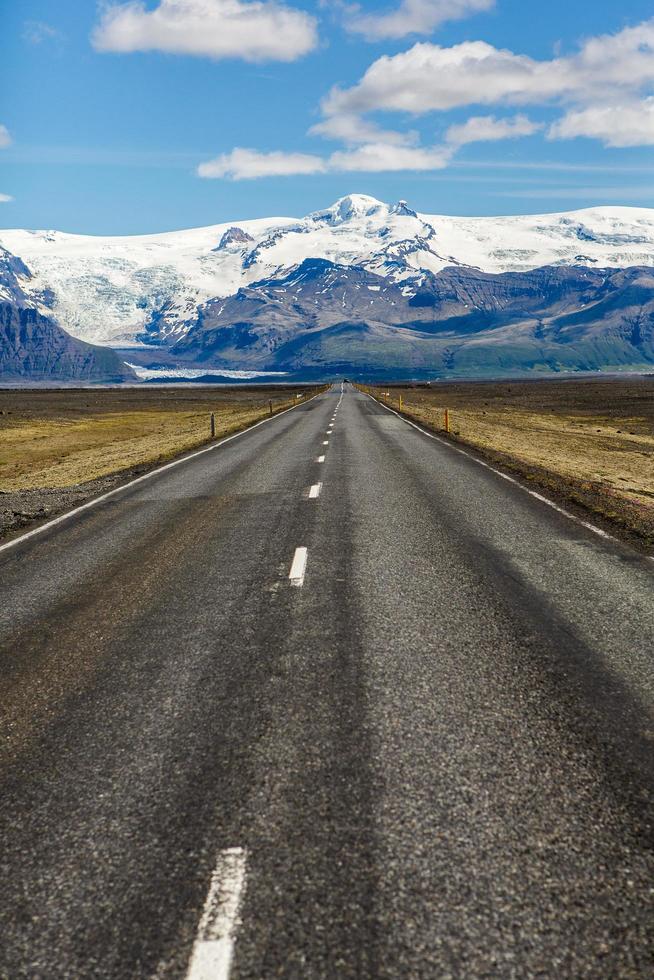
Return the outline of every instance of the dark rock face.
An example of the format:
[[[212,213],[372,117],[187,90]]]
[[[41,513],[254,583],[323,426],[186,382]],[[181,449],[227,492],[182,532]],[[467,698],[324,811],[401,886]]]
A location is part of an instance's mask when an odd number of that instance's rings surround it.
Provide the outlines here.
[[[231,246],[243,246],[254,240],[249,234],[239,227],[233,226],[224,233],[219,244],[214,251],[222,250]]]
[[[409,216],[416,218],[418,217],[417,213],[411,208],[405,200],[401,200],[391,207],[391,213]]]
[[[547,267],[524,273],[487,274],[468,267],[449,267],[436,275],[421,275],[419,284],[406,288],[359,266],[341,266],[323,259],[308,259],[285,274],[251,284],[229,299],[211,301],[200,308],[198,324],[172,350],[183,357],[228,368],[241,367],[282,370],[355,370],[415,375],[454,374],[478,376],[524,371],[596,370],[601,368],[642,367],[654,363],[654,270],[638,267],[621,270],[565,266]]]
[[[198,326],[174,346],[173,353],[186,357],[195,357],[202,361],[212,357],[215,363],[245,363],[244,359],[276,359],[280,350],[286,343],[299,341],[309,333],[345,320],[365,321],[369,319],[386,321],[392,314],[394,304],[398,313],[407,306],[400,288],[391,281],[371,273],[358,266],[340,266],[323,259],[313,258],[304,261],[285,275],[256,282],[225,300],[213,300],[203,306]],[[238,340],[239,332],[247,336],[247,343]]]
[[[114,351],[88,344],[71,337],[51,318],[40,313],[24,293],[21,282],[32,278],[26,266],[7,251],[0,249],[0,382],[34,381],[111,383],[136,380],[134,372],[124,364]]]
[[[0,382],[17,380],[36,381],[117,383],[136,379],[134,374],[112,350],[96,347],[72,338],[51,320],[33,309],[0,302]]]
[[[16,300],[17,302],[22,300],[24,296],[18,277],[29,281],[32,277],[30,271],[21,259],[0,247],[0,287],[7,296]]]

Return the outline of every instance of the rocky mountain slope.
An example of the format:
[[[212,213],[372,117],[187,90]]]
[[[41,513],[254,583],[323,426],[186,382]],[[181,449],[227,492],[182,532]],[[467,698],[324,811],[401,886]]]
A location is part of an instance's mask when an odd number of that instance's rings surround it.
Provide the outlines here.
[[[89,237],[53,231],[0,231],[0,244],[21,258],[33,272],[30,292],[43,313],[54,315],[62,327],[78,338],[111,346],[175,343],[198,322],[198,307],[214,298],[227,299],[255,282],[282,277],[308,259],[323,259],[341,266],[354,266],[376,274],[401,287],[407,297],[417,294],[430,276],[450,267],[466,267],[489,273],[525,272],[549,265],[599,268],[654,266],[654,210],[630,208],[598,208],[562,214],[482,218],[463,218],[415,213],[404,201],[391,205],[355,193],[303,218],[265,218],[157,235],[125,237]]]
[[[452,374],[495,375],[517,371],[635,369],[654,362],[654,269],[638,267],[617,270],[567,266],[547,267],[529,272],[492,274],[460,266],[423,276],[419,288],[408,294],[402,286],[361,267],[337,265],[323,259],[310,259],[282,277],[254,283],[226,300],[214,300],[202,306],[198,324],[172,348],[175,355],[199,363],[264,370],[309,371],[315,374],[340,372],[423,377]]]
[[[38,306],[47,306],[51,300],[47,294],[41,294],[37,301],[30,271],[21,260],[0,247],[0,381],[15,383],[26,381],[108,383],[135,380],[135,375],[112,349],[93,346],[70,336],[50,317],[41,313]]]

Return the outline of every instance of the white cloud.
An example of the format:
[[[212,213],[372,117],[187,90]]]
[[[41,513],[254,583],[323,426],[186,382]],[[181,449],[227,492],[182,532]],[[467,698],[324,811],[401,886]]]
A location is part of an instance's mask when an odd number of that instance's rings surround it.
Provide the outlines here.
[[[398,9],[382,14],[362,14],[358,6],[349,9],[344,24],[349,31],[362,34],[369,40],[377,40],[404,37],[411,34],[429,34],[443,22],[463,18],[479,12],[491,9],[494,5],[495,0],[402,0]]]
[[[267,60],[292,61],[312,50],[317,44],[316,19],[301,10],[270,0],[161,0],[153,10],[148,10],[140,0],[125,3],[113,4],[106,8],[99,24],[92,34],[92,42],[96,50],[117,52],[158,51],[219,59],[235,57],[254,62]]]
[[[355,145],[369,143],[383,143],[392,145],[409,146],[417,144],[419,137],[418,133],[413,130],[404,132],[382,129],[374,123],[359,116],[343,114],[329,117],[310,128],[309,134],[321,136],[328,139],[338,140],[350,145]]]
[[[383,56],[372,63],[359,82],[349,89],[334,88],[323,102],[325,115],[345,114],[354,115],[376,110],[403,111],[418,114],[476,104],[535,104],[565,100],[588,101],[599,96],[614,98],[615,90],[634,91],[654,81],[654,19],[616,34],[588,40],[576,55],[539,61],[528,56],[497,48],[483,41],[468,41],[449,47],[422,42],[395,56]]]
[[[47,23],[42,21],[25,21],[23,28],[23,38],[31,44],[38,45],[48,41],[59,42],[63,40],[63,35],[58,29]]]
[[[8,130],[4,125],[0,124],[0,149],[10,146],[12,142],[12,138]]]
[[[441,145],[422,146],[416,130],[384,129],[368,115],[377,112],[402,112],[415,116],[471,105],[520,105],[559,106],[564,115],[548,129],[549,138],[595,137],[609,146],[654,145],[654,95],[650,95],[654,80],[654,19],[633,28],[587,40],[575,54],[541,61],[475,40],[448,47],[420,42],[401,54],[382,57],[373,62],[358,83],[348,89],[334,88],[322,102],[323,119],[308,132],[344,144],[328,157],[283,152],[263,153],[239,148],[199,167],[199,175],[237,179],[274,175],[322,173],[332,171],[360,171],[439,170],[449,165],[459,148],[471,143],[528,137],[545,127],[522,113],[511,116],[477,115],[448,128]]]
[[[466,123],[449,128],[443,145],[424,147],[419,145],[417,133],[410,133],[405,140],[400,132],[379,130],[362,120],[359,138],[355,138],[349,120],[334,116],[335,130],[314,127],[310,132],[326,135],[330,138],[342,138],[348,148],[336,151],[326,158],[307,154],[276,152],[263,153],[253,150],[237,148],[199,166],[198,173],[201,177],[241,179],[298,174],[311,174],[338,171],[357,172],[428,171],[443,169],[448,166],[459,147],[476,141],[507,139],[531,134],[541,127],[522,114],[508,119],[497,119],[493,117],[472,117]]]
[[[320,157],[307,154],[276,151],[264,153],[244,148],[236,148],[229,153],[223,154],[212,160],[198,166],[198,176],[206,178],[229,178],[234,180],[249,179],[272,176],[304,175],[325,172],[326,162]]]
[[[493,116],[482,116],[472,117],[464,123],[451,126],[447,131],[445,137],[447,143],[456,146],[461,146],[476,142],[493,141],[523,137],[532,135],[542,129],[543,125],[530,120],[527,116],[520,114],[511,118],[499,119]]]
[[[332,171],[373,172],[409,170],[430,170],[441,169],[449,163],[453,149],[445,146],[428,148],[401,146],[381,142],[362,145],[353,149],[333,152],[328,158],[303,153],[263,152],[241,148],[237,148],[199,166],[198,175],[205,178],[223,178],[238,180],[297,175],[311,175]]]
[[[323,110],[327,116],[345,114],[354,115],[376,110],[403,111],[415,114],[447,110],[471,104],[491,104],[506,100],[529,102],[533,90],[537,90],[539,100],[544,99],[546,86],[548,97],[560,93],[560,84],[554,74],[541,69],[538,63],[527,57],[500,50],[485,42],[468,41],[448,48],[428,43],[418,43],[406,51],[394,56],[383,56],[372,63],[358,83],[349,89],[333,88],[323,103]]]
[[[417,135],[412,133],[410,142],[403,142],[398,138],[389,141],[379,140],[365,143],[357,148],[334,152],[328,160],[329,170],[376,172],[405,170],[410,171],[423,171],[443,169],[449,165],[458,147],[475,142],[515,138],[532,134],[542,127],[522,114],[508,119],[497,119],[493,117],[473,117],[463,124],[453,126],[447,131],[444,144],[430,147],[417,146]],[[400,133],[390,133],[394,137],[402,137]]]
[[[6,194],[0,193],[0,203],[8,203],[14,200],[12,196]]]
[[[609,146],[654,145],[654,19],[616,33],[590,38],[573,54],[540,61],[481,41],[468,41],[448,47],[422,42],[395,56],[382,56],[373,62],[358,82],[348,89],[334,87],[321,104],[325,119],[312,130],[322,135],[339,135],[350,144],[345,131],[365,132],[369,112],[403,112],[416,116],[474,105],[557,105],[564,108],[564,116],[549,128],[550,138],[595,137]],[[512,121],[480,116],[448,129],[445,142],[451,145],[531,135],[540,127],[521,114]],[[415,146],[415,134],[397,134],[384,142]]]
[[[623,147],[649,145],[654,145],[654,96],[641,101],[628,104],[591,106],[583,109],[569,111],[558,121],[551,126],[548,134],[550,138],[567,139],[578,137],[594,138],[603,141],[608,147]]]
[[[334,152],[329,159],[329,169],[340,171],[378,172],[401,171],[422,171],[442,169],[450,162],[452,151],[446,147],[423,148],[419,147],[406,147],[381,143],[375,143],[364,145],[352,150]]]

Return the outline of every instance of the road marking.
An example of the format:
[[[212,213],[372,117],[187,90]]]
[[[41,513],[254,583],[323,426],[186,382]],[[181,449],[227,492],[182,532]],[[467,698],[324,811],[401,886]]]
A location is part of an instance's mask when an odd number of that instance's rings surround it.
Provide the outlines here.
[[[318,483],[311,486],[309,493],[309,499],[314,499],[318,498],[322,488],[322,483]]]
[[[424,429],[376,399],[372,395],[368,395],[372,400],[427,437],[445,446],[449,449],[469,459],[478,465],[492,472],[496,475],[519,488],[530,496],[538,500],[576,524],[582,526],[597,535],[612,542],[621,543],[618,538],[591,523],[579,518],[541,494],[524,486],[520,481],[512,477],[450,442]],[[647,556],[650,561],[654,561],[654,556]]]
[[[232,434],[209,446],[203,448],[181,458],[165,464],[83,504],[8,542],[0,545],[0,553],[15,547],[23,542],[48,530],[136,485],[153,478],[166,471],[190,461],[204,454],[220,448],[229,442],[251,432],[260,426],[275,420],[305,403],[300,403],[264,419],[239,432]]]
[[[325,459],[325,455],[322,455],[318,457],[316,461],[318,463],[324,463]]]
[[[222,851],[212,876],[185,980],[228,980],[232,961],[235,938],[240,922],[239,912],[246,881],[246,851],[239,847]]]
[[[306,568],[307,558],[307,547],[298,547],[295,551],[293,560],[289,574],[290,584],[297,587],[301,587],[303,585]]]
[[[328,446],[329,444],[329,440],[326,440],[322,442],[324,446]]]

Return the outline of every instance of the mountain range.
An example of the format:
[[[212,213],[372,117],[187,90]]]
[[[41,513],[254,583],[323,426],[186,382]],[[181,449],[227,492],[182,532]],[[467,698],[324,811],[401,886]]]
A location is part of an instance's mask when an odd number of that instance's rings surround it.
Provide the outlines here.
[[[364,195],[350,195],[303,218],[257,219],[159,235],[103,238],[55,232],[0,231],[0,376],[84,380],[128,380],[140,377],[284,373],[292,377],[329,377],[343,372],[361,376],[408,377],[489,376],[550,371],[643,370],[654,364],[654,209],[598,208],[553,215],[471,218],[418,214],[403,201],[391,206]]]
[[[111,348],[91,345],[71,336],[58,325],[53,317],[43,313],[52,303],[53,297],[46,291],[39,295],[33,290],[33,277],[23,262],[0,247],[0,381],[12,383],[23,380],[37,381],[94,383],[92,382],[117,383],[136,380],[135,374]]]

